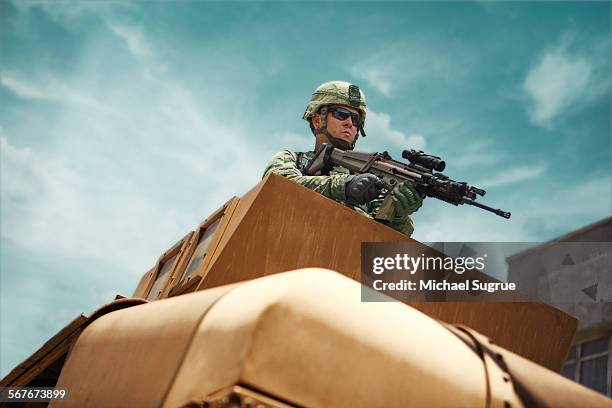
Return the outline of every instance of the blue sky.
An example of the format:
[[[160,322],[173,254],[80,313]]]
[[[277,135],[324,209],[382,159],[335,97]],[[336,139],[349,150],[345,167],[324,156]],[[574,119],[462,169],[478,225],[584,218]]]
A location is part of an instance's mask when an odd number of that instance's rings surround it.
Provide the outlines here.
[[[0,2],[0,7],[1,72],[0,79],[1,227],[0,374],[4,375],[80,312],[87,313],[120,293],[130,295],[141,275],[151,267],[159,255],[233,195],[241,195],[258,182],[269,157],[281,149],[310,150],[314,140],[301,116],[312,92],[322,82],[338,79],[358,83],[365,92],[369,108],[366,138],[357,144],[360,151],[388,150],[396,158],[404,148],[419,148],[447,159],[447,175],[487,189],[486,203],[513,212],[511,221],[466,206],[457,208],[429,199],[414,217],[416,239],[423,241],[544,241],[611,215],[610,144],[610,2],[334,2],[330,3],[262,2]]]

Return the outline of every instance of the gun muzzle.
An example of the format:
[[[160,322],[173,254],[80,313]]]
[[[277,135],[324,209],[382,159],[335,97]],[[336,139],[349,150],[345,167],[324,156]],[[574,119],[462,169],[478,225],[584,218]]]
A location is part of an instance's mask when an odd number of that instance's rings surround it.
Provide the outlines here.
[[[472,205],[493,213],[506,219],[508,219],[511,217],[511,213],[509,212],[504,211],[500,209],[495,209],[484,204],[474,201],[470,199],[464,199],[461,201],[465,204],[467,204]]]

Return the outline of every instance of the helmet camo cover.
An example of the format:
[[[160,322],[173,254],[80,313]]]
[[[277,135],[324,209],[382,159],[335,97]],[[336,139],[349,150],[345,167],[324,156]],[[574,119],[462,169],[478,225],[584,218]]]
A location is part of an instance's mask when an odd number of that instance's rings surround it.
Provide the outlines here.
[[[313,114],[317,112],[322,106],[331,105],[345,105],[353,107],[359,110],[362,120],[362,127],[365,123],[366,113],[366,103],[365,96],[362,90],[357,86],[344,81],[331,81],[322,84],[315,90],[303,116],[303,119],[309,121]]]

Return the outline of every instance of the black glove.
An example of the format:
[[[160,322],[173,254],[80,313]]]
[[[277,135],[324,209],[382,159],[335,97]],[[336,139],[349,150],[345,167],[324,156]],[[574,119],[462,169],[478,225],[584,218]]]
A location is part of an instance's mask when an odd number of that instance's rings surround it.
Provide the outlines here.
[[[346,188],[345,192],[347,200],[348,201],[355,204],[364,204],[378,197],[382,188],[384,187],[384,183],[378,177],[373,174],[367,173],[349,176],[346,181]]]

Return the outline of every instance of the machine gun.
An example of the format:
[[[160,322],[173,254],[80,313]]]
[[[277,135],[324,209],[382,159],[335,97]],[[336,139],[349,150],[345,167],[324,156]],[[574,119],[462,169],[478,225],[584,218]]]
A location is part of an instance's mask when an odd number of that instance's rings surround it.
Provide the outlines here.
[[[410,162],[408,164],[394,160],[386,151],[382,153],[368,153],[352,151],[344,151],[324,143],[316,152],[315,156],[309,161],[303,171],[304,175],[326,175],[335,166],[341,166],[357,174],[368,173],[376,175],[384,182],[387,195],[375,218],[379,220],[389,220],[392,201],[389,192],[398,184],[405,181],[409,183],[424,197],[433,197],[457,206],[465,204],[472,205],[494,213],[504,218],[509,219],[512,213],[493,208],[475,201],[478,196],[484,196],[487,191],[469,185],[465,182],[454,181],[442,173],[445,168],[445,162],[439,157],[426,154],[422,151],[406,150],[402,151],[402,157]]]

